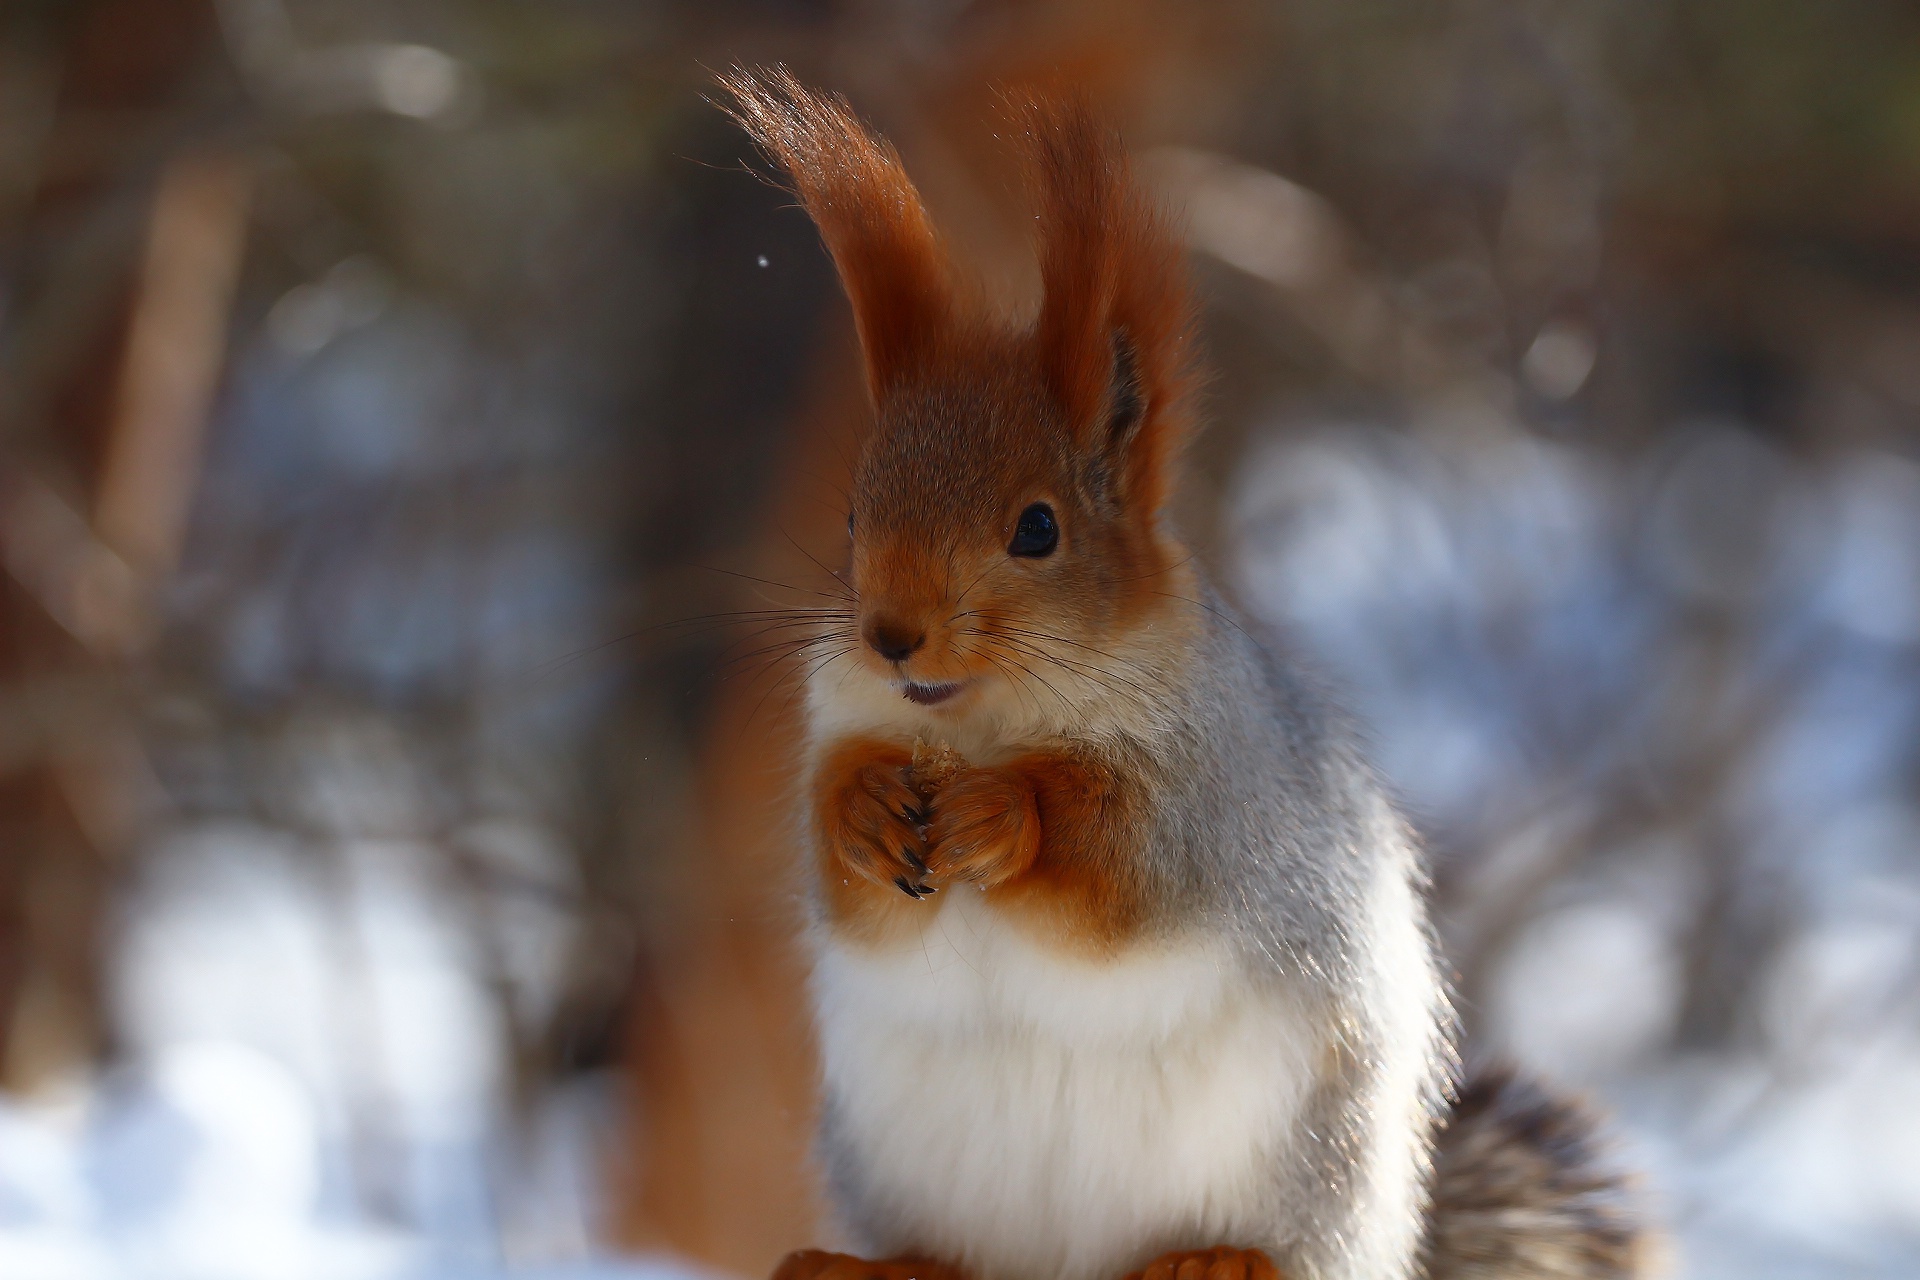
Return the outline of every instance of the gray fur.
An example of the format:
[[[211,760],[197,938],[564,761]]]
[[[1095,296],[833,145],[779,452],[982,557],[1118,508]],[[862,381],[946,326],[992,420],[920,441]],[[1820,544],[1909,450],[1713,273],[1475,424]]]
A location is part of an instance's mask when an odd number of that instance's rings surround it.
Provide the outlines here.
[[[1146,789],[1156,833],[1138,853],[1157,914],[1147,925],[1147,938],[1203,933],[1231,936],[1248,983],[1283,983],[1311,993],[1333,1047],[1284,1156],[1276,1155],[1265,1197],[1271,1234],[1261,1241],[1290,1274],[1306,1278],[1352,1274],[1345,1252],[1367,1233],[1354,1169],[1378,1141],[1369,1089],[1390,1035],[1419,1035],[1426,1065],[1415,1087],[1431,1116],[1444,1098],[1451,1058],[1444,1029],[1445,1003],[1432,965],[1406,979],[1429,984],[1430,1025],[1408,1029],[1376,1026],[1361,919],[1382,860],[1403,859],[1405,876],[1419,876],[1409,846],[1379,839],[1387,802],[1345,722],[1270,637],[1258,638],[1210,594],[1179,606],[1197,611],[1198,652],[1181,653],[1167,671],[1128,670],[1153,702],[1154,733],[1047,744],[1055,749],[1104,756]],[[822,1118],[821,1153],[836,1200],[871,1239],[892,1237],[853,1150],[839,1138],[838,1112],[849,1102],[828,1096]],[[1410,1234],[1397,1276],[1411,1269],[1414,1235]]]
[[[1439,1138],[1425,1262],[1429,1280],[1625,1280],[1652,1267],[1653,1238],[1640,1221],[1629,1178],[1613,1165],[1600,1140],[1598,1122],[1582,1105],[1549,1094],[1505,1068],[1495,1068],[1475,1080],[1463,1093]]]
[[[1375,1118],[1364,1102],[1369,1073],[1389,1032],[1369,1020],[1361,921],[1377,861],[1404,851],[1382,846],[1371,826],[1388,802],[1347,720],[1272,632],[1257,633],[1209,591],[1190,606],[1203,612],[1202,651],[1193,657],[1171,733],[1151,748],[1161,767],[1159,856],[1174,864],[1193,898],[1170,897],[1169,904],[1192,903],[1204,916],[1178,925],[1223,927],[1238,939],[1250,982],[1276,977],[1315,988],[1338,1029],[1334,1056],[1299,1121],[1304,1141],[1273,1169],[1272,1214],[1290,1256],[1276,1259],[1291,1274],[1338,1274],[1342,1244],[1361,1235],[1353,1165],[1373,1143]],[[1428,973],[1438,1025],[1431,1028],[1422,1094],[1429,1114],[1437,1114],[1451,1080],[1450,1020],[1436,970]]]
[[[1200,616],[1196,647],[1161,671],[1130,670],[1154,703],[1151,733],[1050,744],[1056,749],[1103,755],[1147,788],[1156,832],[1139,855],[1157,911],[1147,936],[1169,939],[1200,934],[1229,936],[1248,984],[1278,983],[1311,993],[1331,1047],[1285,1149],[1276,1152],[1262,1198],[1267,1229],[1261,1240],[1205,1242],[1261,1244],[1295,1280],[1364,1275],[1390,1280],[1427,1270],[1437,1280],[1617,1280],[1636,1274],[1639,1235],[1626,1218],[1589,1207],[1616,1204],[1618,1179],[1596,1167],[1587,1142],[1548,1143],[1497,1107],[1446,1133],[1440,1208],[1454,1218],[1423,1224],[1430,1139],[1451,1083],[1450,1023],[1424,919],[1416,921],[1424,967],[1394,980],[1426,982],[1424,1026],[1389,1026],[1368,949],[1377,923],[1368,919],[1370,888],[1383,873],[1403,876],[1413,883],[1412,910],[1423,913],[1422,872],[1408,835],[1359,749],[1352,728],[1272,636],[1256,636],[1210,594],[1188,603]],[[1390,1137],[1381,1126],[1404,1125],[1374,1092],[1411,1034],[1422,1065],[1401,1101],[1419,1106],[1413,1190],[1402,1248],[1386,1259],[1367,1252],[1382,1229],[1362,1191],[1364,1162]],[[867,1182],[859,1154],[843,1136],[842,1110],[858,1103],[828,1095],[822,1111],[820,1151],[831,1191],[850,1224],[871,1241],[899,1243],[909,1238],[888,1218],[887,1195]],[[1501,1196],[1517,1197],[1516,1166],[1537,1174],[1558,1168],[1570,1207],[1556,1217],[1499,1213]],[[1529,1194],[1551,1198],[1535,1178],[1525,1186]],[[1176,1236],[1167,1247],[1190,1247],[1196,1242]]]

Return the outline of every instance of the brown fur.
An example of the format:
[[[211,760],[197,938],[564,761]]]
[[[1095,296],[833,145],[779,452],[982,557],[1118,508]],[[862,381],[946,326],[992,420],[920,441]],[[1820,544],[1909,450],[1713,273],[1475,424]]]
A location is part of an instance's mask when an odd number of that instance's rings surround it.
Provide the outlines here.
[[[1168,601],[1185,594],[1174,544],[1159,521],[1188,421],[1186,331],[1192,310],[1176,238],[1134,185],[1120,140],[1078,102],[1028,101],[1019,109],[1037,202],[1044,299],[1032,328],[1013,328],[980,311],[961,311],[922,206],[892,149],[861,126],[843,101],[816,93],[779,71],[724,76],[740,122],[787,170],[841,267],[867,356],[878,419],[856,475],[852,572],[866,648],[850,660],[924,684],[967,682],[1050,660],[1060,679],[1101,645],[1158,617],[1168,644],[1193,623]],[[914,901],[902,888],[976,881],[1042,932],[1068,946],[1106,948],[1125,938],[1143,915],[1130,862],[1129,800],[1119,775],[1076,756],[1037,754],[1005,767],[967,772],[931,800],[924,839],[907,818],[899,751],[862,742],[835,747],[818,766],[814,791],[830,919],[864,938],[884,937]],[[1045,559],[1009,559],[1005,550],[1022,510],[1045,501],[1059,520],[1060,548]],[[919,645],[909,660],[893,665],[871,650],[888,637]]]
[[[811,794],[820,880],[829,916],[836,926],[872,942],[913,926],[917,902],[902,891],[901,884],[919,885],[925,877],[927,845],[921,829],[921,798],[911,786],[912,752],[896,745],[863,739],[841,743],[817,762]]]
[[[1061,105],[1033,98],[1023,106],[1035,186],[1041,197],[1041,262],[1045,301],[1035,330],[1042,361],[1056,395],[1083,432],[1097,429],[1114,408],[1116,347],[1124,352],[1147,412],[1118,484],[1135,513],[1158,513],[1170,495],[1174,459],[1190,425],[1184,410],[1192,368],[1184,346],[1192,310],[1183,253],[1164,217],[1147,202],[1132,178],[1129,160],[1117,134],[1098,124],[1084,102],[1074,98]],[[1082,448],[1098,450],[1100,441],[1084,438]]]
[[[731,1274],[766,1276],[791,1244],[813,1233],[812,1165],[800,1157],[811,1137],[813,1072],[797,951],[783,930],[736,923],[778,917],[792,845],[786,776],[802,750],[797,723],[761,688],[736,679],[720,684],[699,762],[701,795],[699,851],[669,896],[673,924],[653,972],[664,998],[699,1018],[683,1037],[664,1037],[642,1016],[626,1041],[638,1103],[631,1111],[612,1211],[623,1244],[671,1250]],[[928,146],[902,141],[921,186],[951,197],[956,212],[994,207],[1005,186],[989,168],[1006,134],[991,86],[1070,83],[1093,95],[1102,118],[1127,119],[1134,104],[1150,102],[1176,133],[1188,114],[1207,111],[1255,70],[1232,17],[1244,8],[1139,0],[1047,2],[995,9],[990,37],[950,49],[937,75],[898,83]],[[823,477],[842,488],[869,397],[852,330],[826,336],[782,450],[766,508],[751,535],[769,564],[788,555],[793,537],[811,548],[834,545],[845,517],[816,499]],[[950,243],[968,245],[969,265],[996,282],[1025,280],[1030,217],[1012,216],[990,226],[962,212]],[[1183,91],[1202,68],[1217,92],[1199,96]],[[687,1081],[690,1091],[655,1091],[661,1073]],[[799,38],[817,52],[816,30]],[[839,14],[861,27],[857,10]]]
[[[931,1259],[908,1257],[871,1261],[849,1255],[816,1250],[801,1250],[788,1255],[775,1270],[771,1280],[966,1280],[965,1274],[958,1269]]]
[[[851,1255],[803,1249],[785,1257],[770,1280],[967,1280],[963,1270],[926,1258],[902,1258],[874,1261]],[[1218,1248],[1165,1254],[1142,1270],[1131,1273],[1125,1280],[1281,1280],[1280,1271],[1261,1249]]]
[[[1109,950],[1130,938],[1144,915],[1144,882],[1131,872],[1127,850],[1139,842],[1140,802],[1123,774],[1107,765],[1063,753],[1033,753],[994,768],[963,767],[936,787],[916,787],[911,753],[893,744],[862,739],[840,743],[824,756],[816,770],[813,808],[827,918],[849,935],[873,942],[892,935],[939,906],[904,892],[907,885],[929,896],[950,885],[975,885],[1012,916],[1063,948]]]
[[[892,146],[865,128],[842,99],[808,90],[783,67],[756,74],[738,69],[719,78],[734,102],[733,117],[785,170],[818,227],[851,298],[874,398],[942,343],[951,308],[952,284],[945,257],[920,199]]]
[[[1180,553],[1159,522],[1188,422],[1186,330],[1192,308],[1175,237],[1133,185],[1119,140],[1078,103],[1033,101],[1021,108],[1038,203],[1045,298],[1034,326],[1014,328],[978,306],[962,307],[920,202],[891,148],[867,131],[842,100],[815,93],[777,70],[724,76],[739,122],[786,168],[842,271],[866,355],[877,416],[855,479],[853,580],[861,598],[861,630],[927,637],[909,675],[923,683],[968,679],[1046,633],[1092,644],[1165,610]],[[1056,509],[1062,550],[1044,560],[1008,563],[1005,549],[1021,510],[1043,500]],[[943,476],[930,504],[926,474]]]
[[[1626,1178],[1612,1167],[1601,1148],[1596,1120],[1576,1103],[1549,1095],[1505,1068],[1482,1074],[1463,1092],[1438,1140],[1427,1252],[1429,1280],[1621,1280],[1646,1274],[1649,1236],[1634,1212]]]
[[[1131,1273],[1125,1280],[1280,1280],[1280,1271],[1262,1250],[1219,1247],[1205,1250],[1176,1252],[1163,1255],[1141,1271]]]
[[[921,204],[892,150],[864,129],[841,100],[812,93],[783,72],[726,76],[740,122],[787,168],[840,266],[857,319],[877,419],[854,477],[852,573],[862,644],[849,651],[879,686],[960,684],[953,707],[1030,662],[1050,662],[1066,682],[1078,651],[1115,660],[1109,646],[1130,644],[1169,663],[1191,650],[1195,611],[1170,606],[1193,588],[1162,516],[1187,423],[1189,297],[1174,236],[1133,186],[1119,141],[1078,104],[1036,101],[1022,108],[1039,216],[1043,300],[1034,324],[1023,329],[961,305]],[[814,825],[827,926],[856,941],[898,936],[928,917],[924,892],[978,885],[1008,916],[1060,947],[1101,954],[1137,936],[1157,892],[1140,861],[1153,784],[1137,763],[1102,755],[1079,716],[1096,700],[1109,727],[1150,710],[1112,680],[1076,702],[1059,693],[1054,726],[1036,710],[1027,729],[937,782],[918,772],[906,741],[885,741],[891,720],[826,732],[813,770]],[[1427,1261],[1436,1280],[1604,1280],[1636,1274],[1640,1236],[1620,1206],[1619,1180],[1596,1163],[1585,1117],[1505,1080],[1463,1097],[1440,1144]],[[1137,1280],[1278,1280],[1265,1255],[1215,1249],[1160,1259]],[[879,1264],[813,1253],[780,1280],[907,1280],[919,1261]],[[1006,546],[1023,508],[1048,502],[1060,522],[1059,548],[1044,558],[1009,557]],[[911,639],[911,654],[882,655],[887,637]]]
[[[997,889],[1017,882],[1030,872],[1040,851],[1042,822],[1034,789],[1017,771],[1002,768],[986,769],[968,767],[933,789],[928,798],[928,874],[935,880],[975,883],[984,890]]]
[[[1064,947],[1098,952],[1113,950],[1132,937],[1146,915],[1146,886],[1129,851],[1139,847],[1143,838],[1140,788],[1123,772],[1085,755],[1062,753],[1032,753],[994,771],[1030,794],[1037,813],[1037,855],[1023,874],[989,890],[989,896],[1012,917],[1025,920],[1036,934]],[[943,806],[953,803],[944,792],[933,801],[935,829],[939,831]]]

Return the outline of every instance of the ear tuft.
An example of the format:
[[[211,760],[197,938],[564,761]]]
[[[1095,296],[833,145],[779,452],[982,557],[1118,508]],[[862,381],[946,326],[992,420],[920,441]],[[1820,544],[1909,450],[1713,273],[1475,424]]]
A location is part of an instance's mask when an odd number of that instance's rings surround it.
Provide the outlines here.
[[[1112,456],[1100,459],[1120,478],[1124,499],[1144,512],[1157,512],[1171,495],[1174,463],[1186,433],[1187,339],[1193,309],[1182,251],[1172,229],[1135,184],[1122,142],[1082,101],[1035,99],[1020,106],[1040,208],[1039,233],[1044,298],[1036,332],[1042,364],[1064,411],[1087,447]]]
[[[758,71],[736,68],[717,79],[733,101],[726,111],[790,177],[796,194],[819,228],[851,300],[874,401],[880,404],[889,388],[926,356],[948,324],[952,305],[951,275],[927,214],[893,147],[861,124],[844,98],[808,89],[783,66]]]

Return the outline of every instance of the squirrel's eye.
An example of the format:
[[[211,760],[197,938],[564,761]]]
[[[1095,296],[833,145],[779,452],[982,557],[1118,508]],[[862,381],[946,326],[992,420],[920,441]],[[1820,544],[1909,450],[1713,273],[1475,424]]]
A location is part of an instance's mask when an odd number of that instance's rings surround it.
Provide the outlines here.
[[[853,512],[849,512],[847,519],[847,531],[850,539],[854,537],[855,523]]]
[[[1010,555],[1028,557],[1042,557],[1051,553],[1057,545],[1059,532],[1053,510],[1046,503],[1036,503],[1023,510],[1008,550]]]

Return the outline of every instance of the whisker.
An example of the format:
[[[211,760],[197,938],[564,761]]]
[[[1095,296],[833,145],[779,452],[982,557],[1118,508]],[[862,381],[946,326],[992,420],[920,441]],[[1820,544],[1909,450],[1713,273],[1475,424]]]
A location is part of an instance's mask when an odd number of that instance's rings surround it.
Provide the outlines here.
[[[1007,647],[1016,647],[1029,656],[1047,661],[1073,673],[1099,680],[1110,692],[1121,694],[1121,685],[1144,697],[1151,698],[1155,695],[1147,685],[1098,664],[1068,660],[1017,637],[1032,637],[1036,639],[1055,641],[1098,654],[1123,667],[1136,671],[1144,678],[1164,688],[1164,681],[1159,675],[1117,655],[1061,637],[1017,627],[1003,627],[996,633],[977,628],[966,628],[964,633],[987,635]]]
[[[744,628],[743,634],[721,649],[719,656],[723,658],[742,645],[786,633],[801,632],[803,636],[783,638],[804,638],[804,633],[829,634],[846,631],[846,616],[814,615],[791,618],[771,618],[755,622]],[[683,633],[705,635],[725,630],[730,622],[703,627],[699,632]]]
[[[762,681],[771,679],[766,691],[755,706],[755,715],[767,696],[782,686],[800,667],[812,659],[816,645],[808,645],[803,647],[797,647],[788,653],[774,656],[749,668],[743,663],[737,662],[719,678],[724,682],[744,673],[748,675],[742,696],[750,695]],[[751,723],[751,714],[746,723]]]
[[[1110,580],[1117,583],[1126,583],[1150,580],[1155,577],[1162,576],[1191,562],[1197,557],[1197,552],[1190,551],[1187,555],[1179,560],[1149,573]]]
[[[840,573],[826,565],[799,543],[785,528],[781,527],[780,532],[787,541],[807,559],[852,593],[853,589]]]
[[[1000,561],[994,561],[973,580],[960,594],[955,600],[955,616],[949,619],[949,624],[961,616],[958,612],[960,606],[971,591],[975,587],[989,575],[1002,565]]]
[[[970,648],[956,643],[955,648],[961,652],[963,656],[978,656],[995,666],[1006,678],[1017,694],[1032,707],[1034,715],[1038,715],[1040,711],[1038,702],[1032,698],[1023,681],[1018,678],[1017,674],[994,655],[983,648],[974,647]],[[985,635],[985,633],[974,630],[973,634]]]
[[[1123,684],[1143,696],[1152,697],[1151,692],[1143,686],[1090,664],[1077,663],[1046,652],[1034,646],[1011,640],[1002,640],[1002,643],[1027,656],[1053,663],[1060,666],[1070,674],[1094,681],[1111,693],[1124,696]]]
[[[1002,648],[1000,655],[1055,697],[1064,710],[1070,711],[1074,710],[1074,704],[1058,691],[1052,684],[1026,664],[1015,653]],[[996,637],[986,636],[991,641]]]
[[[1001,629],[1008,633],[1063,644],[1097,654],[1112,661],[1135,667],[1140,666],[1137,662],[1105,649],[1051,633],[1018,627],[1006,626]]]
[[[771,608],[722,611],[713,613],[669,620],[648,629],[657,629],[710,621],[727,621],[766,616],[851,616],[853,611],[847,608],[824,606],[781,606]]]
[[[783,712],[791,709],[794,703],[805,691],[809,683],[823,672],[832,663],[857,651],[860,646],[854,642],[838,652],[827,656],[804,674],[802,678],[794,684],[782,706]],[[843,673],[842,685],[846,675]]]
[[[664,631],[692,634],[721,629],[743,619],[764,616],[804,615],[822,618],[837,617],[852,618],[852,611],[823,608],[814,609],[776,609],[731,611],[669,620],[632,630],[583,648],[550,659],[534,668],[534,676],[542,678],[581,659],[622,644]]]
[[[804,688],[808,680],[826,665],[853,651],[858,646],[847,645],[820,660],[809,663],[797,674],[798,688]],[[795,678],[795,670],[791,668],[767,690],[756,704],[745,723],[751,725],[764,707],[768,699],[790,679]]]
[[[842,600],[851,603],[858,599],[855,595],[846,593],[821,591],[768,579],[741,572],[703,564],[695,564],[696,568],[783,590],[818,596],[828,599]],[[835,581],[841,581],[835,574]]]
[[[1173,593],[1154,592],[1153,594],[1169,599],[1180,601],[1205,610],[1228,624],[1238,631],[1264,653],[1269,652],[1263,642],[1251,633],[1237,620],[1230,615],[1210,604]]]
[[[822,631],[845,628],[845,619],[822,618],[772,619],[737,628],[743,633],[732,643],[736,645],[776,633],[810,629]],[[681,631],[673,638],[680,639],[693,639],[722,634],[738,626],[730,623],[708,625],[700,628]]]
[[[721,664],[723,668],[740,666],[758,657],[774,655],[769,661],[777,661],[780,656],[794,656],[816,647],[829,644],[851,642],[848,636],[823,636],[788,638],[777,641],[747,652],[726,657]]]
[[[1027,664],[1010,655],[1006,655],[1011,662],[1022,670],[1030,678],[1035,681],[1056,700],[1064,711],[1071,712],[1076,709],[1075,704],[1061,693],[1052,683]]]
[[[810,661],[831,643],[823,641],[793,647],[782,651],[760,656],[759,662],[744,657],[731,663],[717,676],[717,682],[724,683],[746,675],[744,691],[749,694],[763,681],[770,678],[776,686],[784,680],[785,674],[796,666]]]
[[[1018,628],[1004,628],[1005,635],[1025,637],[1063,644],[1105,657],[1110,661],[1138,672],[1165,689],[1164,681],[1158,674],[1147,670],[1137,663],[1093,646],[1085,645],[1067,638]],[[1063,659],[1032,644],[1026,644],[1026,648],[1037,655],[1065,666],[1093,672],[1123,682],[1130,688],[1144,696],[1151,697],[1154,691],[1139,682],[1095,664]]]

